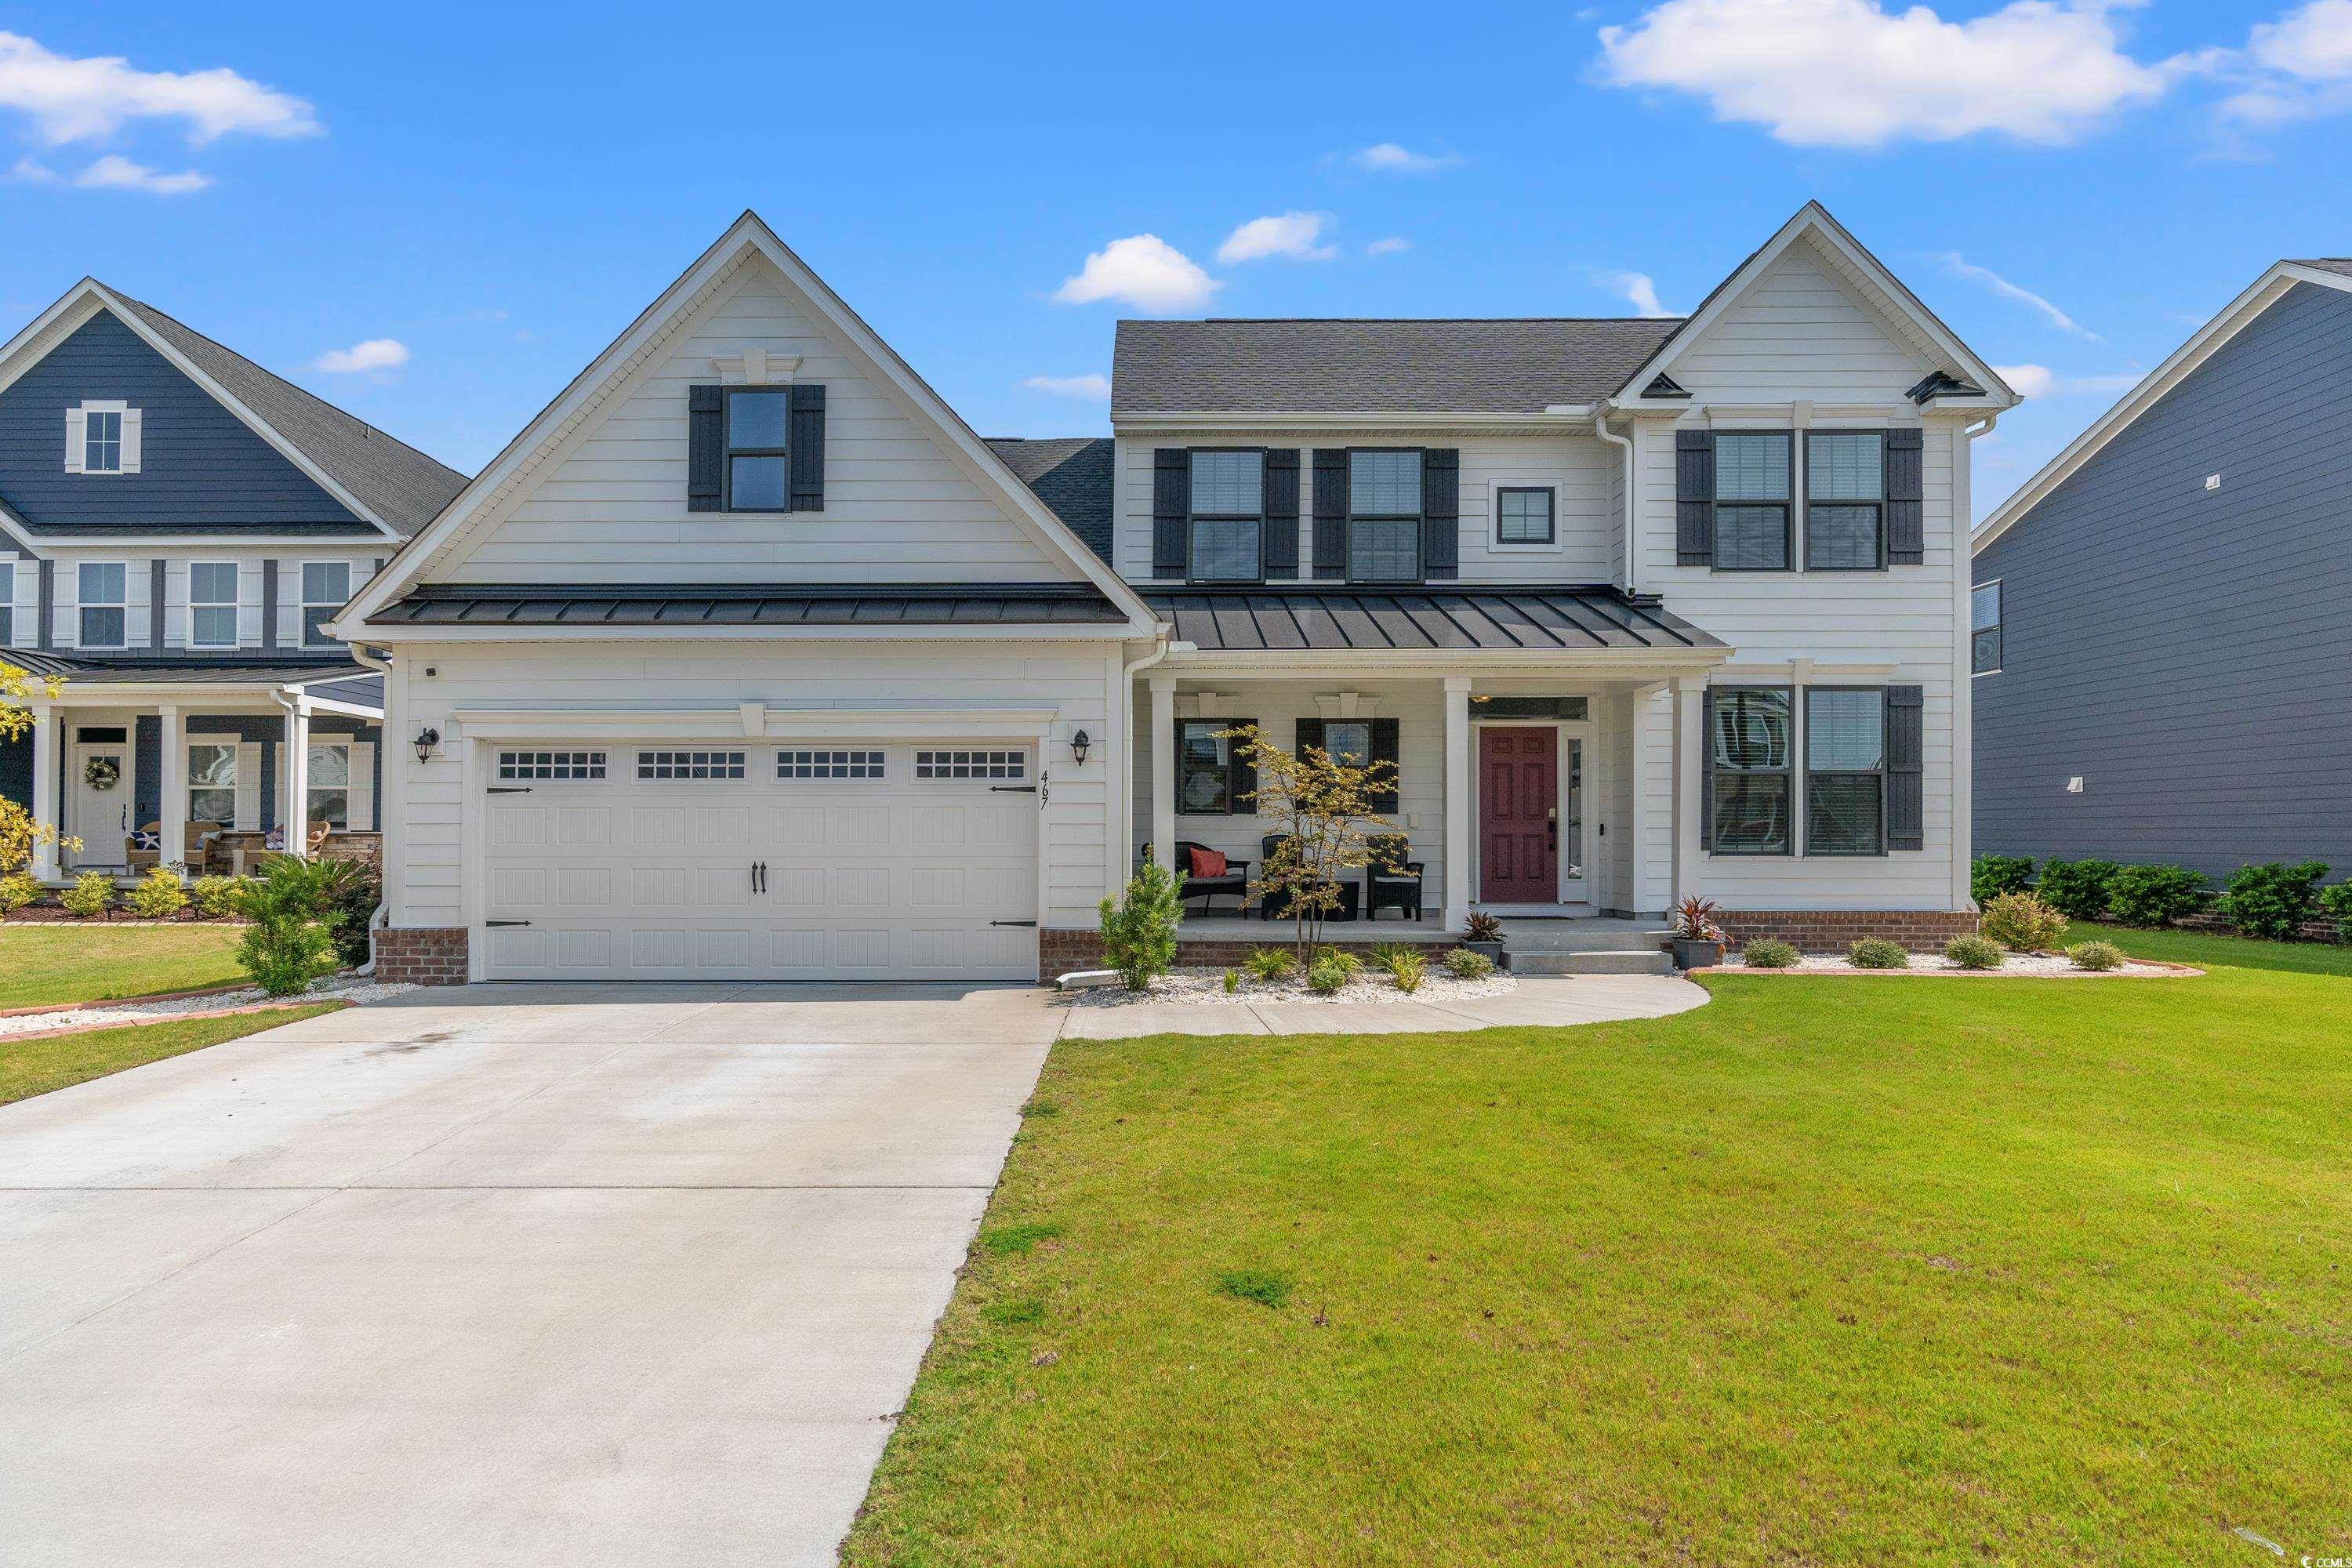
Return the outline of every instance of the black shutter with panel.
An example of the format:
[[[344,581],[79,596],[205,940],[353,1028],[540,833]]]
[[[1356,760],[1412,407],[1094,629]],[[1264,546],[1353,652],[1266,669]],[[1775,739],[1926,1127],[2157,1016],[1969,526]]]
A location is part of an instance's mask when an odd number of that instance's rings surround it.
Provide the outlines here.
[[[1243,750],[1243,742],[1232,741],[1230,800],[1232,815],[1256,816],[1255,794],[1257,783],[1254,763]],[[1247,729],[1255,726],[1255,719],[1244,718],[1222,721],[1221,729]]]
[[[1924,435],[1916,426],[1888,429],[1884,445],[1887,561],[1890,566],[1924,564]]]
[[[796,511],[820,511],[824,510],[826,396],[824,384],[795,384],[791,387],[788,442],[791,502],[790,510]]]
[[[1716,714],[1717,693],[1709,688],[1703,693],[1701,745],[1697,761],[1701,774],[1701,799],[1700,849],[1710,850],[1714,847],[1715,776],[1712,756],[1717,721]]]
[[[1264,453],[1264,533],[1261,574],[1267,578],[1295,578],[1298,575],[1299,451],[1296,448],[1270,448]]]
[[[1153,502],[1153,536],[1152,574],[1155,578],[1183,578],[1188,573],[1187,527],[1189,516],[1190,456],[1187,448],[1158,448],[1155,452]]]
[[[1422,562],[1424,579],[1452,579],[1459,576],[1458,534],[1459,450],[1432,447],[1423,453],[1423,518],[1422,529]]]
[[[1313,576],[1319,580],[1343,580],[1347,577],[1348,451],[1343,448],[1315,450],[1312,499],[1314,523],[1313,548]]]
[[[689,388],[688,437],[688,510],[714,511],[723,510],[722,489],[725,456],[724,389],[721,385],[694,385]]]
[[[1909,685],[1886,688],[1886,751],[1887,771],[1886,844],[1889,850],[1924,850],[1924,783],[1923,687]]]
[[[1675,482],[1676,486],[1676,564],[1684,566],[1712,566],[1715,545],[1715,438],[1712,430],[1681,429],[1676,431]]]
[[[1386,773],[1387,785],[1372,792],[1370,798],[1373,811],[1384,815],[1394,815],[1399,809],[1400,799],[1399,782],[1400,722],[1393,717],[1370,721],[1370,763],[1390,764]]]

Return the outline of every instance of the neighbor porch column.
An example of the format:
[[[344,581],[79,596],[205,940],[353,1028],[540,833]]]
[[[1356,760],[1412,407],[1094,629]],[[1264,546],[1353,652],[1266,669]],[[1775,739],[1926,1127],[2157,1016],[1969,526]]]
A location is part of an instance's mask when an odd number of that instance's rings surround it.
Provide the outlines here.
[[[1681,676],[1675,680],[1675,807],[1673,820],[1673,879],[1670,902],[1699,892],[1701,824],[1701,784],[1706,759],[1703,724],[1704,677]]]
[[[37,702],[31,709],[34,721],[32,757],[34,773],[31,808],[36,824],[45,824],[60,831],[58,789],[60,715],[48,704]],[[37,841],[33,852],[32,870],[37,879],[49,880],[58,879],[60,858],[55,840]]]
[[[1467,676],[1444,677],[1444,811],[1443,919],[1445,931],[1459,931],[1466,922],[1472,900],[1470,868],[1473,837],[1471,800],[1472,761],[1469,704],[1472,679]]]
[[[1171,870],[1177,869],[1174,858],[1176,792],[1174,731],[1175,677],[1171,674],[1153,674],[1150,679],[1150,763],[1146,771],[1147,792],[1150,805],[1152,856],[1157,864]]]
[[[186,751],[181,710],[174,705],[159,706],[161,749],[159,780],[159,864],[167,867],[186,865],[185,830],[187,797],[185,771]]]
[[[307,703],[298,700],[289,708],[286,723],[286,798],[280,804],[279,815],[285,852],[299,856],[305,853],[308,835],[308,753],[310,717]]]

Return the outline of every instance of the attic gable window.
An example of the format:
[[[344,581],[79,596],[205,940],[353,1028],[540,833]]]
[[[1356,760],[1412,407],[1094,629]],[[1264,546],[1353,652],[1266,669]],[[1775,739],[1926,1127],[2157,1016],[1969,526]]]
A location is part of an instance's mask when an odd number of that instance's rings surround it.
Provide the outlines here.
[[[87,399],[65,410],[65,471],[94,475],[136,474],[141,468],[141,412],[119,399]]]
[[[790,510],[787,437],[790,395],[785,388],[728,388],[725,416],[729,511],[782,511]]]

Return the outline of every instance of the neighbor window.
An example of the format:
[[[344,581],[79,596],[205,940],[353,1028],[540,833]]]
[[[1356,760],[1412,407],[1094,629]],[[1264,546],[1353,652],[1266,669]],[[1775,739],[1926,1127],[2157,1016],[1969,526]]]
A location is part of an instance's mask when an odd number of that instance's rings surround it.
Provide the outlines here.
[[[14,640],[14,605],[16,564],[14,561],[0,561],[0,649],[10,646]]]
[[[1790,797],[1792,765],[1792,692],[1784,689],[1723,689],[1711,693],[1710,762],[1713,791],[1712,848],[1717,854],[1779,855],[1790,853]]]
[[[232,647],[237,645],[237,604],[239,566],[235,563],[192,563],[189,569],[189,647]]]
[[[1552,543],[1554,492],[1549,488],[1510,488],[1500,489],[1497,497],[1496,541],[1501,543]]]
[[[1790,564],[1790,437],[1785,433],[1718,433],[1715,441],[1717,489],[1716,529],[1713,564],[1718,570],[1787,570]]]
[[[1812,570],[1875,570],[1884,565],[1884,437],[1877,432],[1815,432],[1807,437],[1806,566]]]
[[[236,813],[236,745],[233,742],[202,742],[188,745],[188,820],[208,822],[226,826],[235,823]],[[198,847],[190,843],[186,847],[194,851]]]
[[[1190,495],[1191,530],[1187,576],[1195,581],[1259,581],[1263,575],[1262,557],[1264,454],[1259,451],[1198,450],[1191,453]]]
[[[339,647],[343,646],[325,631],[324,625],[351,597],[351,565],[346,562],[304,563],[301,569],[302,608],[302,642],[305,647]]]
[[[1235,811],[1233,774],[1233,742],[1223,732],[1235,726],[1224,720],[1180,721],[1177,745],[1177,810],[1184,814],[1230,815]]]
[[[349,743],[312,742],[308,752],[307,821],[314,827],[322,823],[337,829],[349,830],[351,824],[351,751]]]
[[[1978,674],[1998,672],[2002,667],[2002,583],[1996,581],[1973,587],[1971,597],[1972,648],[1972,671]]]
[[[1358,450],[1349,453],[1349,517],[1348,541],[1348,578],[1357,581],[1418,581],[1421,577],[1421,518],[1423,504],[1423,455],[1417,450]]]
[[[1805,849],[1808,856],[1875,856],[1885,853],[1885,694],[1879,689],[1814,689],[1807,690],[1805,714],[1806,791]]]
[[[727,447],[728,510],[739,511],[783,511],[789,510],[789,484],[786,460],[789,393],[786,389],[731,388],[727,394],[725,420]]]
[[[86,406],[83,415],[83,441],[82,471],[86,473],[120,473],[123,471],[122,444],[124,412],[117,408],[102,409]]]
[[[78,567],[79,646],[87,648],[121,648],[127,645],[127,564],[123,563],[84,562]]]

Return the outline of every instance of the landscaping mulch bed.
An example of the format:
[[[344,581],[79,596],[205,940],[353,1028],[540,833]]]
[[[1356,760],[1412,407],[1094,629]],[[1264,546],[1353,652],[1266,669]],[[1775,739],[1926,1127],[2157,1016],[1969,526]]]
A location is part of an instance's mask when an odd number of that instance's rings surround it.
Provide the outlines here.
[[[1793,965],[1778,969],[1751,968],[1731,955],[1720,965],[1691,971],[1695,973],[1916,975],[1958,976],[1981,978],[2151,978],[2200,976],[2206,972],[2191,966],[2131,958],[2116,969],[2103,972],[2080,969],[2062,953],[2010,953],[1997,970],[1967,969],[1939,955],[1913,955],[1908,968],[1868,969],[1856,966],[1849,958],[1834,955],[1807,955]]]
[[[1244,976],[1234,992],[1224,990],[1223,971],[1209,968],[1182,968],[1154,979],[1147,991],[1136,991],[1115,985],[1070,993],[1068,1005],[1099,1007],[1171,1003],[1220,1005],[1286,1004],[1339,1005],[1411,1002],[1439,1003],[1507,994],[1516,988],[1517,980],[1502,971],[1479,980],[1465,981],[1433,965],[1418,987],[1409,994],[1398,988],[1385,972],[1366,968],[1333,994],[1314,993],[1298,975],[1269,982]]]

